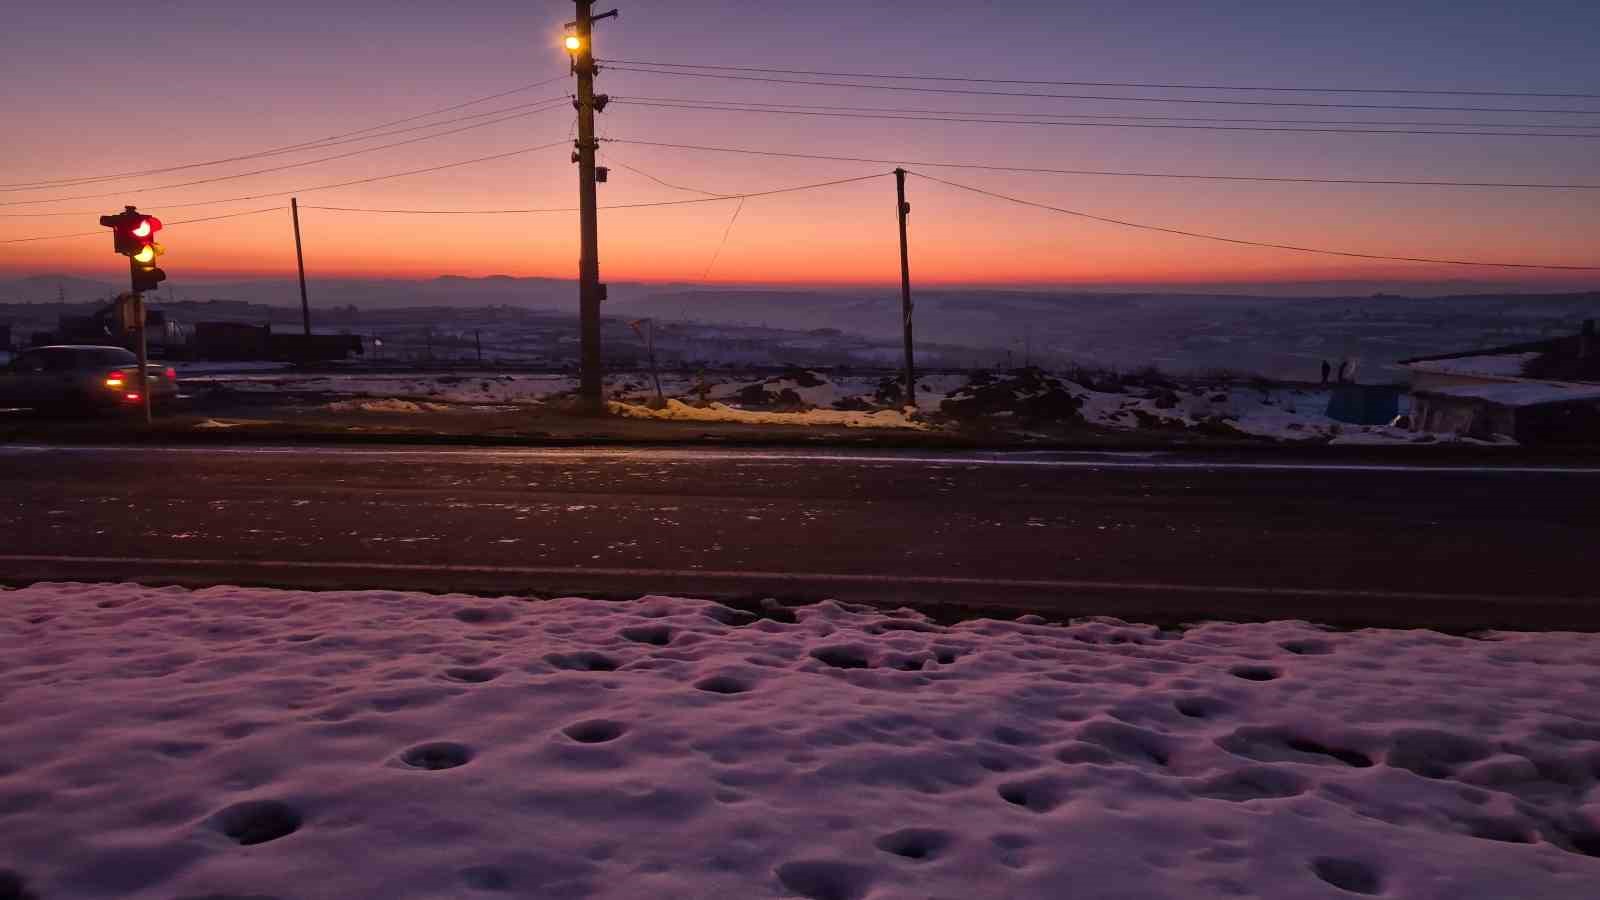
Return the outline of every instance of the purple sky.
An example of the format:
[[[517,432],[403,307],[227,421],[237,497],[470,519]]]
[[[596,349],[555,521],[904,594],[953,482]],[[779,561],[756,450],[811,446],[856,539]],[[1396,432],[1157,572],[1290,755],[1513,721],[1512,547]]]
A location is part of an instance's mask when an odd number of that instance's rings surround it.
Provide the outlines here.
[[[11,9],[0,46],[12,74],[4,99],[9,184],[204,160],[335,135],[563,74],[566,58],[555,46],[571,3],[162,3],[143,5],[66,1]],[[1600,93],[1600,5],[1592,3],[1211,3],[648,3],[626,5],[597,38],[602,58],[893,73],[937,73],[1006,78]],[[1600,183],[1600,140],[1470,136],[1307,134],[1093,127],[1040,127],[814,118],[618,104],[600,117],[603,136],[902,160],[1224,174]],[[1217,183],[930,170],[933,175],[1099,215],[1258,240],[1396,255],[1594,264],[1600,193]],[[922,280],[999,283],[1496,278],[1523,285],[1592,287],[1595,276],[1359,261],[1217,244],[1087,222],[913,181],[914,262]],[[0,199],[33,200],[111,192],[116,196],[0,207],[0,239],[94,230],[93,216],[133,201],[171,221],[286,204],[286,197],[182,208],[180,204],[307,187],[457,161],[567,138],[572,114],[560,106],[543,114],[352,158],[207,185],[153,190],[162,185],[260,167],[245,163],[93,185],[0,194]],[[571,274],[576,252],[572,215],[417,218],[308,210],[305,223],[310,258],[320,274]],[[895,278],[892,182],[886,179],[747,202],[711,280],[886,282]],[[1600,115],[1243,107],[964,96],[823,88],[607,71],[600,88],[616,96],[1089,115],[1122,114],[1324,120],[1559,123],[1600,127]],[[472,209],[571,206],[575,178],[563,148],[358,187],[300,193],[305,205]],[[699,278],[722,238],[732,202],[604,214],[602,262],[610,278]],[[614,144],[606,155],[675,184],[721,193],[761,190],[886,171],[889,165],[772,159]],[[284,215],[267,214],[169,230],[169,272],[246,275],[284,273],[294,262]],[[1042,92],[1600,110],[1600,100],[1394,95],[1326,95],[1024,88]],[[120,261],[91,239],[0,244],[0,272],[112,272]],[[621,169],[604,189],[603,204],[694,197]],[[463,111],[470,113],[562,95],[568,80]],[[271,158],[280,165],[361,146]]]

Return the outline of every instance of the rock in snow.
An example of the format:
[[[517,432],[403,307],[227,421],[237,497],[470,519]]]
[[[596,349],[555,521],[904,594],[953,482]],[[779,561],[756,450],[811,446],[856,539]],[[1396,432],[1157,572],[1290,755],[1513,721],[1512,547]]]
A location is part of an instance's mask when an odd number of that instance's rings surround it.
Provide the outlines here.
[[[944,627],[913,613],[825,603],[764,619],[706,601],[652,596],[626,602],[241,589],[42,584],[0,596],[0,893],[7,897],[550,898],[1272,898],[1594,898],[1600,881],[1600,637],[1499,633],[1472,639],[1422,631],[1330,632],[1305,623],[1203,624],[1177,633],[1100,618],[1066,625],[980,620]]]

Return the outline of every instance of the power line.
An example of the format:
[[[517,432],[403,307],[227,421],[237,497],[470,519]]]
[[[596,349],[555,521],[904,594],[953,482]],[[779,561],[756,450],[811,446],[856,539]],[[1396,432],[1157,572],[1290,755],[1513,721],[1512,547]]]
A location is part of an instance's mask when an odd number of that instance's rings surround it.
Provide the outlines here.
[[[77,186],[107,181],[114,181],[124,177],[134,177],[206,167],[232,162],[244,161],[373,140],[493,116],[522,111],[529,115],[547,110],[567,100],[564,95],[425,124],[374,133],[362,136],[268,150],[221,159],[149,170],[139,173],[86,177],[33,187],[16,187],[0,188],[0,192],[17,192]]]
[[[720,197],[725,196],[717,193],[680,185],[669,182],[654,175],[615,158],[613,154],[602,154],[608,164],[619,166],[665,187],[676,190],[700,194],[711,197]],[[601,137],[599,141],[611,141],[614,139]]]
[[[608,163],[618,165],[653,182],[672,189],[714,197],[723,196],[712,192],[671,183],[652,174],[615,158],[614,154],[603,151],[603,156]],[[703,282],[708,278],[728,241],[732,230],[742,211],[745,202],[742,197],[737,203],[728,221],[716,247],[700,277]],[[608,138],[599,138],[603,141]]]
[[[160,168],[101,175],[51,179],[22,183],[0,184],[0,191],[7,192],[56,186],[63,186],[129,177],[138,177],[186,169],[210,166],[350,142],[345,139],[360,135],[369,135],[362,140],[383,136],[369,133],[541,87],[568,77],[564,74],[554,78],[481,97],[396,120],[311,141],[302,142],[237,156]],[[541,100],[532,103],[396,131],[388,133],[396,134],[495,114],[551,101]]]
[[[613,101],[697,104],[742,107],[754,106],[808,110],[901,113],[913,114],[922,113],[964,116],[1064,119],[1115,120],[1138,120],[1217,123],[1251,123],[1284,125],[1413,126],[1436,127],[1574,129],[1593,130],[1600,129],[1600,124],[1589,125],[1568,123],[1413,121],[1384,120],[1264,119],[1260,118],[1119,114],[1049,113],[936,109],[911,107],[883,107],[833,104],[800,104],[759,101],[732,101],[696,98],[651,97],[611,95]]]
[[[1187,237],[1258,247],[1363,259],[1457,265],[1483,267],[1581,271],[1600,271],[1600,266],[1511,263],[1420,257],[1384,255],[1316,248],[1235,238],[1111,218],[1036,202],[914,172],[909,173],[924,179],[950,187],[1024,206],[1042,209],[1108,224]]]
[[[255,215],[275,211],[282,211],[285,207],[276,206],[266,208],[177,221],[164,222],[162,227],[173,227],[182,225]],[[0,239],[0,243],[15,243],[97,236],[105,236],[108,232],[103,228],[97,231],[58,235],[35,236],[19,238]]]
[[[308,166],[416,143],[497,124],[534,115],[548,109],[538,109],[436,133],[305,161],[232,174],[178,183],[154,186],[131,191],[119,191],[87,195],[43,199],[8,201],[0,202],[0,206],[34,205],[74,200],[124,196],[131,194],[201,185],[243,178]]]
[[[435,172],[529,153],[569,144],[564,140],[440,165],[328,184],[227,198],[176,204],[150,203],[168,209],[222,204],[275,197],[279,197],[358,185]],[[83,213],[80,215],[98,215],[95,213]],[[316,208],[302,205],[302,208]]]
[[[1549,109],[1541,108],[1329,103],[1255,100],[1235,100],[1188,98],[1166,98],[1068,94],[873,84],[857,82],[824,81],[645,68],[613,64],[607,68],[617,71],[684,77],[801,85],[817,87],[835,87],[905,92],[1103,101],[1315,108],[1372,109],[1423,111],[1562,114],[1567,115],[1600,115],[1600,110]]]
[[[673,143],[607,137],[608,142],[683,150],[738,154],[767,157],[893,165],[901,165],[1057,175],[1123,177],[1243,182],[1331,184],[1471,188],[1499,188],[1553,190],[1600,190],[1600,184],[1530,183],[1298,177],[1286,176],[1249,176],[1104,170],[1021,167],[977,163],[916,161],[899,159],[800,153],[719,146]]]
[[[609,210],[663,207],[750,199],[822,188],[859,182],[888,176],[892,173],[881,172],[871,174],[764,191],[716,195],[698,198],[603,205],[597,208]],[[301,205],[301,208],[356,213],[409,214],[422,215],[493,215],[579,212],[579,207],[474,210],[366,208]]]
[[[1600,133],[1482,131],[1350,128],[1196,125],[1108,122],[1026,120],[944,116],[902,115],[875,113],[835,112],[772,108],[751,104],[737,106],[700,103],[666,103],[616,99],[616,103],[647,107],[739,112],[812,117],[982,124],[1002,124],[1036,126],[1261,132],[1281,133],[1392,135],[1432,135],[1552,138],[1600,140]]]
[[[984,78],[941,75],[921,75],[823,71],[727,65],[687,64],[656,61],[613,59],[603,63],[675,68],[835,77],[1051,86],[1098,87],[1116,87],[1140,89],[1209,90],[1234,91],[1466,96],[1524,97],[1579,99],[1600,99],[1600,94],[1578,93],[1382,88],[1340,88],[1318,87],[1127,82],[1066,81]]]
[[[727,243],[732,230],[743,208],[745,200],[741,198],[733,211],[717,246],[701,277],[702,281],[708,278]]]

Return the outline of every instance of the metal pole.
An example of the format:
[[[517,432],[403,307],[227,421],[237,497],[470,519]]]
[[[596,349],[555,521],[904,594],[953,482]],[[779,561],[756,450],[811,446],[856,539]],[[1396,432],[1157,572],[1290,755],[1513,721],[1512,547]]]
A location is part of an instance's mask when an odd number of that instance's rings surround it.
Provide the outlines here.
[[[146,313],[142,294],[135,292],[131,295],[131,302],[136,329],[137,357],[139,376],[139,385],[144,424],[149,427],[152,423],[152,407],[149,387],[146,330]]]
[[[913,342],[913,307],[911,296],[907,233],[907,221],[911,206],[905,201],[905,182],[906,170],[897,167],[894,172],[896,178],[897,198],[897,211],[900,245],[900,257],[905,360],[904,373],[906,392],[905,405],[913,408],[917,406]]]
[[[580,404],[584,411],[597,414],[604,411],[600,321],[602,287],[599,280],[596,172],[595,108],[592,0],[575,0],[576,15],[575,32],[580,45],[573,53],[572,67],[577,83],[577,135],[574,158],[579,167],[579,190],[581,242],[579,281],[580,316]]]
[[[662,390],[653,342],[654,322],[653,318],[647,320],[647,348],[657,399],[658,407],[665,408],[664,394]]]
[[[303,322],[304,334],[308,340],[305,350],[309,357],[310,351],[311,324],[307,294],[300,228],[299,224],[297,198],[291,197],[291,205],[297,260],[300,296],[302,301]]]

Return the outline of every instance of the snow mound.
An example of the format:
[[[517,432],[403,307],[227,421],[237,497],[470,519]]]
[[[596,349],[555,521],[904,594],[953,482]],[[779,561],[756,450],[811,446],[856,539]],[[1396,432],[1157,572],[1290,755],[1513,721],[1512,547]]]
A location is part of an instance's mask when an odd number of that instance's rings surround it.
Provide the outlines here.
[[[220,587],[197,591],[122,585],[44,584],[0,594],[0,742],[1,891],[50,898],[296,897],[803,898],[1332,898],[1361,895],[1427,900],[1591,898],[1600,879],[1600,637],[1571,634],[1493,634],[1477,640],[1422,631],[1328,632],[1304,623],[1208,624],[1179,633],[1102,618],[1053,627],[1034,617],[943,626],[912,613],[826,603],[762,617],[706,601],[654,596],[628,602],[439,596],[386,591],[313,593]]]
[[[667,399],[665,409],[652,409],[646,406],[616,402],[609,403],[613,414],[630,418],[773,425],[833,426],[871,428],[925,429],[927,425],[910,419],[900,410],[854,411],[814,409],[794,412],[773,412],[745,410],[714,402],[703,408],[691,406],[674,399]]]
[[[345,412],[413,413],[447,411],[454,409],[451,405],[407,400],[396,398],[378,399],[347,400],[330,402],[323,407],[330,411]]]

